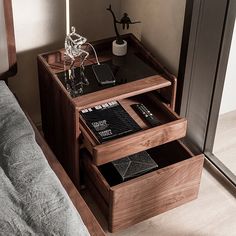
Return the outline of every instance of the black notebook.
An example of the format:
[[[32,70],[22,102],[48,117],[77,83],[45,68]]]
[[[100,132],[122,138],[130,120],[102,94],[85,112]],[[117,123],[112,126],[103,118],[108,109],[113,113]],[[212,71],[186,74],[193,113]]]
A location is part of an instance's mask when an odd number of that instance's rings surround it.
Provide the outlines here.
[[[142,129],[140,127],[117,101],[110,102],[80,111],[82,117],[88,126],[97,138],[100,143],[114,139],[120,137],[121,137],[138,131]]]

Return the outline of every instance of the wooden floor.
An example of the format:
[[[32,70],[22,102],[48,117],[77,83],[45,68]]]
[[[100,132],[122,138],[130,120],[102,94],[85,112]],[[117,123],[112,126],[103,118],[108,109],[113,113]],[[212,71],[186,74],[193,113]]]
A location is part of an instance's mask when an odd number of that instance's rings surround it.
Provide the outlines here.
[[[198,199],[172,210],[133,226],[125,230],[113,234],[107,233],[107,235],[120,236],[196,236],[236,236],[236,190],[231,187],[221,178],[213,167],[209,163],[205,163],[205,166],[203,172],[199,195]],[[107,227],[104,218],[98,208],[94,203],[90,195],[84,190],[83,196],[92,209],[98,220],[106,231]]]
[[[224,164],[236,175],[236,111],[232,111],[224,114],[220,116],[218,121],[215,139],[214,144],[213,152],[223,163]]]

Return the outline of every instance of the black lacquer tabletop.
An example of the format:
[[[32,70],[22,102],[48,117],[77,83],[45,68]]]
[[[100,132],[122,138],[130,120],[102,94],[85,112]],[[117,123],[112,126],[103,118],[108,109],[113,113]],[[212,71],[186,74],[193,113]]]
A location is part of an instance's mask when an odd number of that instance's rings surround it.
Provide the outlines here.
[[[120,57],[114,56],[109,60],[102,63],[108,64],[112,71],[116,80],[115,84],[105,85],[100,85],[97,80],[92,69],[92,65],[86,66],[84,72],[85,76],[89,82],[88,85],[84,84],[81,86],[80,68],[75,68],[73,72],[76,78],[72,81],[70,79],[69,72],[67,71],[58,73],[57,75],[60,80],[65,87],[70,93],[72,97],[76,97],[108,88],[111,87],[122,84],[145,78],[151,76],[160,74],[151,65],[149,65],[141,55],[135,52],[129,52],[126,56]],[[80,87],[80,92],[72,90],[78,90]]]

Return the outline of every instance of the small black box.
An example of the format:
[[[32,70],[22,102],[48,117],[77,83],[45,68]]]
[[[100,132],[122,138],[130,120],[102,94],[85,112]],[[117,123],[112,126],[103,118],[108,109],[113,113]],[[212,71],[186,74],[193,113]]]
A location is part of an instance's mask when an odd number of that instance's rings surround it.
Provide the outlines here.
[[[146,151],[144,151],[126,157],[115,161],[111,162],[114,167],[117,171],[122,181],[125,181],[132,178],[139,176],[152,170],[157,168],[158,166],[157,164]]]

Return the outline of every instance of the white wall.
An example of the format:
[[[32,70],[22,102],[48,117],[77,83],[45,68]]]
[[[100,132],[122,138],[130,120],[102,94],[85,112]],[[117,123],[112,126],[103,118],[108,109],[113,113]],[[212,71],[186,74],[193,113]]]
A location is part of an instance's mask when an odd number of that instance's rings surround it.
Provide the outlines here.
[[[235,26],[232,40],[229,58],[226,75],[221,104],[220,110],[220,114],[223,114],[231,111],[236,110],[236,26]]]
[[[121,13],[127,12],[132,20],[139,20],[143,23],[135,25],[131,25],[131,30],[159,59],[171,72],[177,75],[178,69],[182,37],[185,8],[186,0],[121,0]]]
[[[16,43],[18,70],[16,78],[9,78],[9,84],[11,88],[16,94],[19,99],[22,106],[30,115],[36,123],[40,123],[40,109],[38,85],[37,72],[37,67],[36,58],[39,53],[58,48],[63,46],[63,43],[65,31],[65,0],[12,0]]]
[[[113,36],[115,35],[112,19],[110,13],[106,10],[112,2],[112,7],[115,13],[118,17],[120,13],[120,0],[70,0],[71,24],[75,26],[78,32],[82,35],[88,38],[89,41],[99,40],[100,39]]]

